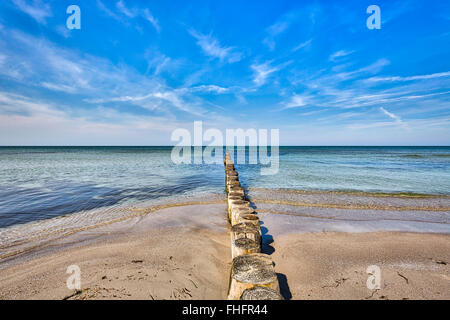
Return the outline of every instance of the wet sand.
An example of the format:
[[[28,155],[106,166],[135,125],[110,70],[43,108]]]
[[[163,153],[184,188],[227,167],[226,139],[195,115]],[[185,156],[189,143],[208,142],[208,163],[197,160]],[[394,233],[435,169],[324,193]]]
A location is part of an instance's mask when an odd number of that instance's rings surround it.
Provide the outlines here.
[[[251,200],[262,220],[263,250],[273,257],[285,299],[450,299],[450,217],[448,197],[399,197],[330,193],[292,192],[257,190],[250,190]],[[225,203],[215,197],[211,202],[184,204],[151,208],[134,208],[120,218],[91,228],[70,231],[32,246],[35,241],[10,242],[0,248],[4,255],[0,259],[0,299],[226,299],[231,257]],[[80,267],[82,275],[82,289],[79,293],[66,288],[67,267],[74,264]],[[369,290],[366,286],[367,277],[366,268],[375,264],[381,268],[381,290]]]
[[[263,250],[272,256],[277,263],[276,269],[281,275],[280,280],[285,298],[300,299],[450,299],[450,198],[446,196],[395,195],[336,192],[311,192],[307,191],[254,189],[249,192],[251,201],[260,215],[264,242]],[[369,276],[366,271],[370,265],[377,265],[381,271],[381,288],[377,290],[368,290],[366,283]]]

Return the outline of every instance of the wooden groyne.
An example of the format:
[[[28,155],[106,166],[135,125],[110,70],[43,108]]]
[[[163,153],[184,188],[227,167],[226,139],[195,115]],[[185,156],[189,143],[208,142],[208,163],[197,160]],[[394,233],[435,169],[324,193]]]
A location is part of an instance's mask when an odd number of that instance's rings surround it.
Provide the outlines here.
[[[260,222],[258,216],[245,197],[245,192],[240,183],[238,173],[235,169],[234,164],[227,149],[224,160],[225,170],[225,184],[228,201],[228,219],[230,223],[230,233],[232,256],[232,262],[228,295],[228,300],[281,300],[279,285],[277,277],[272,259],[268,255],[261,253],[262,241],[262,236]]]

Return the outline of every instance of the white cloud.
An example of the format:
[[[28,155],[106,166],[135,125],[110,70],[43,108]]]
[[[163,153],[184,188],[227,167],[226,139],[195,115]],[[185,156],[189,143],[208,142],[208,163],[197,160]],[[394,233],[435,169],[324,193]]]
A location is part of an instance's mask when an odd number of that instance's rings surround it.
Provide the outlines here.
[[[197,115],[198,115],[202,114],[198,111],[193,110],[188,104],[181,99],[180,95],[173,91],[160,91],[162,92],[157,92],[153,94],[153,97],[161,99],[166,101],[172,104],[172,105],[180,110]]]
[[[40,114],[44,114],[50,116],[61,115],[62,112],[50,107],[49,105],[39,102],[37,102],[33,99],[28,98],[17,94],[5,92],[0,92],[0,114],[20,114],[31,115],[39,113]]]
[[[330,55],[329,59],[330,61],[334,61],[338,58],[347,56],[355,52],[356,51],[350,51],[340,50]]]
[[[352,129],[358,130],[363,129],[377,128],[384,127],[389,127],[396,126],[396,124],[392,122],[382,121],[376,121],[378,122],[364,123],[356,122],[356,123],[348,125],[347,128]]]
[[[61,48],[48,41],[41,38],[35,37],[13,30],[8,33],[8,41],[14,42],[16,47],[13,51],[8,47],[3,47],[0,43],[0,50],[9,53],[11,60],[9,64],[12,71],[19,69],[21,77],[16,80],[26,83],[30,83],[34,85],[40,84],[47,88],[52,88],[61,91],[65,88],[67,92],[87,93],[107,83],[106,79],[120,83],[125,80],[125,76],[121,74],[121,80],[117,79],[121,71],[117,68],[105,60],[79,54],[74,51]],[[3,68],[0,73],[10,72],[10,69]]]
[[[93,104],[102,104],[116,102],[120,102],[124,103],[129,102],[150,110],[157,110],[168,113],[170,105],[181,111],[183,111],[192,115],[201,116],[206,116],[206,110],[192,103],[186,102],[183,96],[189,90],[179,89],[171,89],[167,88],[163,90],[158,90],[144,95],[124,96],[100,98],[89,99],[85,99],[86,102]],[[161,106],[161,102],[165,102],[167,103]]]
[[[406,101],[415,100],[423,100],[442,95],[446,95],[450,92],[443,92],[426,94],[416,95],[412,95],[410,91],[401,90],[393,92],[387,93],[390,91],[382,91],[378,94],[363,94],[357,92],[365,92],[361,89],[356,91],[348,90],[350,91],[342,91],[339,95],[337,92],[336,96],[339,98],[327,103],[328,106],[334,106],[347,109],[350,108],[358,108],[374,106],[381,104],[388,104],[401,103]]]
[[[280,34],[286,30],[288,28],[289,24],[287,21],[280,21],[275,23],[268,28],[268,33],[271,35],[275,36]]]
[[[40,0],[32,0],[31,3],[24,0],[13,0],[14,3],[20,10],[29,15],[38,22],[42,24],[46,24],[46,19],[52,16],[52,12],[49,4],[44,3]]]
[[[282,33],[288,28],[289,24],[287,21],[279,21],[272,25],[268,28],[267,29],[268,36],[263,40],[263,43],[269,47],[269,49],[273,51],[275,48],[275,37]]]
[[[368,79],[368,81],[377,82],[384,82],[382,81],[391,82],[411,81],[420,80],[425,80],[438,78],[445,77],[450,77],[450,72],[440,72],[442,73],[437,73],[425,75],[412,76],[406,77],[395,76],[391,77],[373,77]]]
[[[313,39],[309,39],[311,40],[308,40],[302,43],[293,49],[292,48],[292,52],[295,52],[303,48],[308,47],[311,43]]]
[[[272,51],[275,49],[276,43],[275,41],[277,37],[287,31],[291,24],[297,17],[297,12],[289,12],[285,14],[280,18],[273,24],[266,28],[266,32],[267,36],[264,38],[263,43]]]
[[[55,29],[57,33],[64,37],[66,39],[71,37],[71,31],[64,25],[58,25]]]
[[[122,1],[124,0],[121,0],[116,3],[116,5],[117,9],[123,14],[130,18],[132,18],[136,17],[137,14],[135,10],[131,10],[126,7],[124,2]]]
[[[401,121],[400,117],[399,117],[394,114],[389,112],[385,109],[382,107],[380,107],[380,110],[385,114],[391,118],[397,121]]]
[[[145,95],[127,96],[112,97],[108,98],[92,99],[86,99],[85,101],[89,103],[96,104],[102,104],[116,102],[126,103],[129,102],[150,110],[169,111],[168,105],[162,106],[156,100],[162,100],[169,103],[169,105],[174,107],[182,111],[195,115],[199,115],[200,113],[195,111],[190,105],[183,101],[180,95],[175,91],[159,91],[161,92],[156,92]]]
[[[158,32],[160,32],[160,28],[161,29],[158,21],[150,12],[148,9],[145,9],[143,12],[143,17],[152,24],[157,31]]]
[[[270,66],[271,61],[270,61],[260,64],[255,64],[251,65],[251,68],[254,72],[254,77],[253,81],[256,85],[261,86],[265,84],[268,78],[272,73],[276,72],[281,69],[278,67],[274,67]]]
[[[179,122],[175,119],[166,117],[138,116],[100,107],[93,110],[75,112],[69,108],[57,108],[54,104],[20,95],[0,91],[0,145],[158,145],[171,144],[170,135],[173,130],[180,127],[187,127],[193,124]]]
[[[141,96],[128,96],[110,97],[106,98],[90,99],[85,99],[86,102],[96,104],[102,104],[112,102],[137,102],[146,100],[152,97],[153,97],[153,93]]]
[[[380,106],[380,110],[386,115],[392,119],[395,120],[396,123],[404,127],[407,127],[406,123],[404,123],[400,117],[386,110],[385,108],[381,107]]]
[[[50,90],[63,92],[68,93],[76,93],[78,89],[73,86],[48,82],[47,81],[46,83],[45,81],[40,83],[41,86]]]
[[[367,76],[372,77],[390,62],[386,59],[381,59],[366,66],[355,68],[349,65],[340,67],[340,73],[335,73],[333,67],[323,68],[316,71],[309,71],[299,72],[292,81],[294,85],[302,88],[302,96],[306,98],[298,101],[299,109],[304,102],[310,107],[332,110],[325,120],[331,124],[336,122],[352,124],[352,129],[387,127],[412,130],[417,130],[411,126],[412,121],[427,117],[431,114],[438,114],[440,110],[444,110],[442,115],[446,114],[449,93],[446,89],[450,84],[450,77],[444,77],[445,73],[437,74],[429,78],[436,77],[436,81],[420,81],[405,83],[399,81],[387,87],[375,88],[373,82],[367,81]],[[353,110],[361,115],[353,115],[349,118],[335,115],[341,114],[342,110]],[[291,99],[282,104],[285,108],[289,102],[291,107],[297,104]],[[390,121],[379,119],[381,111],[384,116],[388,117]],[[400,112],[405,118],[408,114],[408,122],[400,116]],[[391,113],[391,109],[400,111]],[[430,108],[437,109],[432,112]]]
[[[335,75],[343,80],[347,80],[350,79],[366,74],[375,74],[381,71],[383,67],[384,67],[390,64],[390,61],[386,59],[382,58],[371,64],[367,66],[360,68],[359,69],[347,72],[342,72]]]
[[[212,34],[206,35],[199,33],[192,29],[190,29],[189,32],[193,37],[197,39],[197,44],[203,51],[206,55],[214,58],[218,58],[221,61],[225,61],[229,63],[239,62],[242,58],[242,53],[236,51],[234,47],[225,47],[220,45],[219,41],[212,36]]]
[[[275,66],[272,66],[272,61],[267,61],[263,63],[255,63],[250,66],[254,73],[253,77],[253,81],[258,87],[264,85],[272,74],[280,70],[281,70],[292,63],[293,63],[293,60],[290,60],[283,63],[279,64]]]
[[[145,53],[145,57],[148,62],[148,66],[146,71],[146,75],[151,73],[156,76],[160,75],[161,73],[166,72],[170,73],[175,71],[180,68],[182,63],[182,59],[173,59],[160,52],[154,48],[149,48]]]
[[[294,108],[303,107],[307,105],[307,97],[302,96],[297,94],[294,94],[287,103],[285,103],[283,108],[281,109],[290,109]]]
[[[97,0],[97,6],[110,17],[120,22],[124,22],[130,19],[134,19],[140,17],[150,23],[155,29],[159,33],[161,30],[158,20],[154,17],[148,9],[143,9],[134,7],[130,9],[126,4],[124,0],[119,0],[116,4],[116,8],[119,14],[106,7],[104,3],[99,0]],[[137,26],[136,28],[141,31],[141,27]],[[124,21],[123,16],[125,16],[125,20]]]
[[[199,91],[204,92],[214,92],[220,94],[226,93],[229,92],[229,89],[215,85],[199,85],[201,86],[197,86],[190,89],[193,92]]]
[[[143,75],[136,70],[123,64],[115,65],[108,60],[82,54],[78,52],[59,47],[47,40],[13,30],[7,34],[6,41],[0,43],[0,49],[2,60],[8,61],[0,69],[0,76],[12,78],[15,82],[30,87],[39,87],[64,93],[82,96],[78,103],[102,104],[107,103],[115,103],[114,107],[120,107],[127,108],[127,104],[164,114],[166,116],[170,116],[181,111],[206,119],[210,113],[203,108],[205,102],[202,98],[192,95],[193,91],[172,88],[156,75],[149,76]],[[211,85],[198,88],[198,90],[223,93],[225,88]],[[15,42],[15,50],[11,49],[5,44]]]
[[[97,0],[97,4],[98,8],[102,11],[107,15],[112,18],[118,21],[122,21],[121,17],[105,6],[103,2],[101,0]]]

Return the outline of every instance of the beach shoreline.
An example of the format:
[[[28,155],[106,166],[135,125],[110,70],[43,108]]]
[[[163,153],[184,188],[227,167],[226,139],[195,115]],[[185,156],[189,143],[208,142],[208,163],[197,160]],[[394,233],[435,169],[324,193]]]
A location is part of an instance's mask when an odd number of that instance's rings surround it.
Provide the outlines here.
[[[0,261],[0,299],[226,299],[231,257],[226,214],[226,204],[217,197],[207,202],[161,206],[155,209],[141,207],[142,213],[119,221],[72,233],[22,253]],[[314,198],[301,193],[282,205],[260,202],[265,192],[253,190],[251,194],[256,196],[252,203],[261,218],[263,235],[263,252],[270,254],[276,262],[275,270],[278,274],[284,299],[449,299],[450,277],[450,237],[448,211],[426,211],[430,203],[423,204],[420,208],[396,211],[404,220],[394,220],[386,224],[385,219],[395,213],[388,210],[340,209],[329,205],[348,201],[348,195],[323,204],[329,208],[314,206],[326,193]],[[74,264],[80,267],[82,275],[82,290],[78,293],[66,288],[67,267]],[[375,291],[367,289],[365,282],[368,276],[365,270],[370,265],[378,265],[382,271],[382,288]],[[417,232],[409,232],[408,224],[417,223],[417,219],[426,219],[420,225],[432,225],[434,232],[428,233],[425,228]],[[410,202],[398,203],[395,198],[391,204],[382,199],[385,205],[412,207]],[[272,201],[279,201],[280,196],[275,191],[271,195]],[[382,221],[378,228],[367,228],[367,224],[374,225]],[[436,202],[434,206],[442,207],[442,202]],[[361,204],[361,198],[351,198]]]
[[[76,299],[220,299],[226,298],[229,248],[225,215],[226,209],[225,204],[214,204],[164,208],[150,214],[131,218],[127,220],[72,234],[54,241],[49,245],[39,247],[1,262],[0,275],[0,299],[64,299],[70,297]],[[70,275],[65,272],[70,265],[75,265],[80,268],[82,276],[82,292],[78,294],[66,287],[66,280]]]

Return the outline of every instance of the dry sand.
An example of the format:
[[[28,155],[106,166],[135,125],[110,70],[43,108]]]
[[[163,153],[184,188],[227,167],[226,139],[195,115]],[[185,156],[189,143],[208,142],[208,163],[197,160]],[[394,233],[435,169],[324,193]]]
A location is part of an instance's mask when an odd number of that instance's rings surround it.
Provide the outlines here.
[[[275,251],[271,254],[276,264],[276,271],[281,274],[281,283],[286,297],[296,299],[450,299],[450,235],[389,232],[363,233],[326,233],[319,233],[288,235],[277,238],[271,245]],[[381,271],[381,288],[377,290],[368,290],[366,283],[369,276],[366,271],[370,265],[377,265]]]

